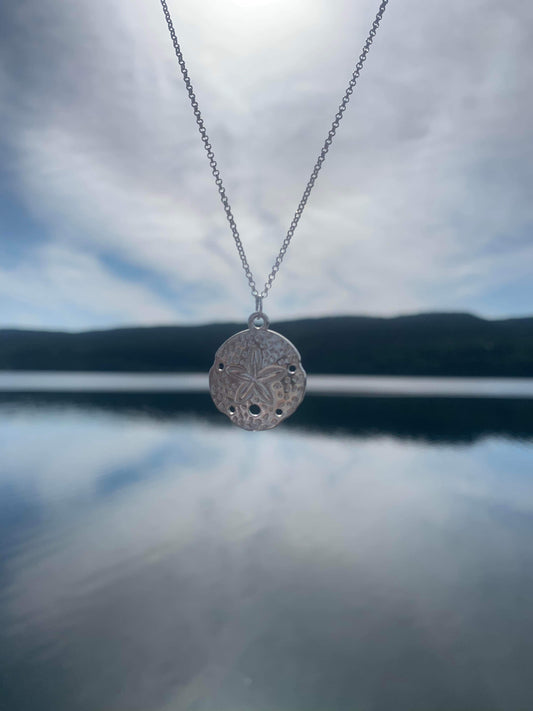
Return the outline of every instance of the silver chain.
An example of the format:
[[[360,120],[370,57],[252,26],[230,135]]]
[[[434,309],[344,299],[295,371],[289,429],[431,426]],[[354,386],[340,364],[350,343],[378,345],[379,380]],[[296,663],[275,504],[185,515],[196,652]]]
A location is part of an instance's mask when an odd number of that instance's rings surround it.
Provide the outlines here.
[[[330,129],[322,147],[295,213],[271,271],[265,283],[263,290],[259,292],[252,274],[218,167],[193,88],[167,4],[166,0],[160,0],[178,61],[198,128],[224,209],[252,295],[256,298],[256,304],[261,305],[262,299],[266,298],[286,253],[314,185],[355,87],[389,0],[382,0],[355,67]]]

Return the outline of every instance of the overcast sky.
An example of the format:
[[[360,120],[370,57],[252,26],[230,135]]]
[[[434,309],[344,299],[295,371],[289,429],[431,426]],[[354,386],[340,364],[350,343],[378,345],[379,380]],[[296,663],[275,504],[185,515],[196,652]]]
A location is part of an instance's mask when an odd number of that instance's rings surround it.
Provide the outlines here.
[[[194,122],[158,0],[21,0],[0,5],[0,325],[79,329],[117,325],[245,320],[254,306]],[[533,313],[532,173],[533,169],[533,3],[527,0],[506,3],[501,0],[391,0],[340,130],[264,309],[272,319],[333,314],[394,314],[433,310],[465,310],[492,317]],[[374,0],[173,0],[169,4],[234,212],[257,283],[264,283],[336,110],[379,3]]]

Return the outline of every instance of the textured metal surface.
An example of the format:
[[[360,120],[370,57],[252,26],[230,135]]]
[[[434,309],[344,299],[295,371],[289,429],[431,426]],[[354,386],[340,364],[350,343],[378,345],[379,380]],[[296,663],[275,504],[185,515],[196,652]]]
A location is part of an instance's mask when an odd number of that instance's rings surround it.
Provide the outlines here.
[[[247,430],[262,430],[274,428],[296,410],[305,395],[306,375],[302,367],[299,352],[290,341],[281,335],[268,329],[268,320],[264,314],[254,313],[249,319],[249,328],[234,335],[224,342],[216,352],[214,363],[209,372],[209,383],[211,395],[217,408],[229,417],[232,422]],[[262,326],[253,325],[261,320]]]
[[[212,147],[185,62],[181,48],[177,38],[166,0],[160,0],[175,52],[200,134],[223,206],[252,295],[256,297],[266,298],[286,253],[324,161],[355,87],[389,0],[382,0],[375,18],[370,29],[355,67],[321,150],[317,158],[309,179],[270,273],[261,292],[259,292],[252,272],[250,268],[214,154]]]

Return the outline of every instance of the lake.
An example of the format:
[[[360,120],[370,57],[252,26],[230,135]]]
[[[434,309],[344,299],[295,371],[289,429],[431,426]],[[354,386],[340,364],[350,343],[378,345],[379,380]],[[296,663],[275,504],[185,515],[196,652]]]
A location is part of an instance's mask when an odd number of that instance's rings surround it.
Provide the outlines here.
[[[515,380],[354,378],[310,380],[310,392],[299,410],[278,429],[262,433],[241,431],[215,410],[205,389],[205,376],[161,376],[0,373],[0,709],[7,711],[482,711],[525,711],[533,708],[533,382]]]

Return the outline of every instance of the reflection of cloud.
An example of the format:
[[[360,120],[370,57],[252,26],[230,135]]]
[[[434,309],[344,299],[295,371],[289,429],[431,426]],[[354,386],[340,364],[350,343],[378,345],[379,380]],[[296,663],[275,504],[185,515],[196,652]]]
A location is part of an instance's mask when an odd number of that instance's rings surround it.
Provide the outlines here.
[[[1,420],[0,439],[3,467],[0,471],[0,477],[4,483],[9,483],[11,478],[30,486],[44,506],[62,504],[67,508],[71,503],[88,499],[100,478],[114,468],[123,467],[135,468],[137,462],[166,443],[167,437],[165,426],[147,421],[138,423],[102,415],[87,416],[69,408],[44,410],[53,413],[44,420],[38,411],[14,410]]]
[[[331,688],[337,688],[339,705],[374,699],[377,708],[406,709],[429,708],[436,687],[446,700],[453,689],[447,708],[469,707],[485,694],[488,709],[511,681],[519,699],[526,690],[512,657],[501,658],[499,648],[516,644],[518,631],[532,622],[522,606],[511,605],[511,598],[529,584],[531,517],[533,502],[527,460],[529,451],[496,439],[464,450],[399,443],[385,438],[368,441],[326,438],[276,430],[264,436],[235,430],[219,431],[201,423],[174,424],[54,414],[41,438],[36,436],[43,422],[39,413],[3,425],[3,440],[11,443],[3,481],[13,477],[42,493],[43,525],[8,562],[9,587],[3,599],[6,627],[20,651],[42,645],[59,666],[65,653],[88,707],[188,709],[232,711],[236,708],[291,708],[295,692],[305,708],[326,708]],[[132,474],[128,484],[103,497],[101,483],[116,470]],[[59,709],[56,696],[47,704]],[[79,685],[87,673],[92,682]]]
[[[10,287],[31,275],[36,278],[35,292],[11,290],[3,296],[2,322],[78,327],[121,322],[169,322],[176,318],[193,321],[241,316],[247,286],[201,148],[158,4],[118,1],[77,3],[75,12],[66,4],[44,0],[21,5],[5,2],[1,10],[3,73],[0,77],[3,170],[17,200],[35,223],[20,229],[19,218],[7,219],[5,230],[16,256],[0,276]],[[523,311],[531,291],[530,202],[532,126],[529,88],[531,5],[482,0],[476,5],[452,0],[445,8],[411,2],[389,7],[350,108],[276,284],[276,316],[356,312],[393,313],[410,309],[467,308],[502,314]],[[279,3],[225,3],[223,14],[217,0],[191,1],[170,4],[250,259],[260,282],[271,266],[375,10],[374,2],[292,3],[283,9],[284,23],[279,24]],[[62,281],[59,265],[49,279],[58,250],[75,262],[90,261],[95,279],[84,278],[78,295]],[[31,266],[43,259],[43,277]],[[34,34],[26,12],[41,30]]]

